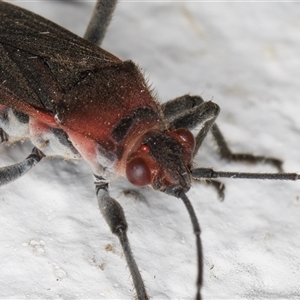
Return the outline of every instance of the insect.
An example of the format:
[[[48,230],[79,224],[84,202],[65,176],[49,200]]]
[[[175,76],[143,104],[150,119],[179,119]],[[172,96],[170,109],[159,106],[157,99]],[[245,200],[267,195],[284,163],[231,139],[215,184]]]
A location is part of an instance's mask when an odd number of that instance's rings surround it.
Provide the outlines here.
[[[185,194],[190,186],[190,177],[199,178],[229,177],[234,176],[277,179],[297,179],[298,174],[262,174],[214,173],[209,169],[196,169],[191,171],[192,159],[211,126],[221,151],[229,153],[222,136],[214,122],[220,109],[213,102],[205,102],[199,97],[184,96],[160,106],[154,100],[137,68],[130,62],[124,63],[112,55],[60,29],[51,41],[52,29],[57,28],[49,22],[46,28],[42,27],[39,17],[7,4],[1,3],[1,19],[5,34],[0,38],[3,52],[1,65],[2,83],[1,91],[2,117],[2,139],[11,141],[15,139],[29,137],[36,147],[26,163],[21,163],[21,174],[25,173],[24,164],[32,166],[45,156],[59,155],[65,158],[84,158],[91,166],[96,178],[97,195],[102,212],[113,230],[112,219],[119,215],[116,226],[125,230],[124,218],[118,204],[109,197],[106,180],[116,175],[124,175],[137,186],[150,184],[156,189],[182,199],[188,207],[195,231],[199,233],[197,220]],[[147,299],[146,290],[135,264],[131,262],[129,267],[133,275],[138,299]],[[280,169],[280,160],[249,155],[237,155],[230,158],[255,162],[266,161]],[[19,176],[20,164],[17,171],[11,167],[2,169],[1,184],[6,183]],[[200,298],[202,271],[200,238],[197,234],[199,270],[196,298]],[[195,142],[189,130],[199,123],[204,125]],[[131,96],[127,108],[118,112],[120,104],[127,104],[123,98],[128,92]],[[127,168],[113,169],[124,155],[129,158],[123,163]],[[75,53],[68,47],[74,42],[84,52]],[[221,183],[211,180],[219,193],[223,192]],[[107,205],[112,205],[116,213],[104,211]],[[19,31],[25,40],[12,38]],[[98,62],[108,73],[98,71]],[[103,102],[112,95],[115,97],[109,103]],[[13,76],[18,76],[19,87],[14,85],[16,81]],[[118,86],[125,86],[123,94],[119,91]],[[16,21],[25,22],[28,27],[19,25]],[[33,47],[32,40],[39,45],[41,49]],[[107,109],[105,115],[98,107]],[[105,97],[102,91],[109,89]],[[23,75],[27,81],[22,85]],[[125,250],[125,255],[130,255],[130,251]],[[50,51],[51,47],[55,48],[55,53]],[[95,77],[99,86],[93,83]],[[178,172],[178,179],[172,178]],[[122,77],[122,72],[129,75]],[[121,239],[126,239],[122,232]],[[69,43],[64,42],[72,37]],[[64,43],[58,38],[63,37]],[[33,90],[37,97],[32,96]],[[15,64],[20,70],[15,70]],[[67,59],[63,57],[65,51]],[[143,98],[138,94],[142,92]],[[32,39],[26,39],[32,35]],[[164,175],[158,175],[162,171]]]

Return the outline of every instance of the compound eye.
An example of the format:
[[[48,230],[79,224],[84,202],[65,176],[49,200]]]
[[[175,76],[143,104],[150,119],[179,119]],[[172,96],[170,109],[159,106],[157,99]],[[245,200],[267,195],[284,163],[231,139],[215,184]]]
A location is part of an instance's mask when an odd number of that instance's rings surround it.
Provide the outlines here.
[[[127,164],[126,171],[126,175],[128,180],[133,184],[137,186],[143,186],[147,185],[151,183],[151,173],[147,165],[143,159],[141,158],[134,158]]]
[[[195,139],[193,135],[189,130],[183,129],[177,129],[175,131],[179,138],[183,143],[187,144],[191,151],[193,151],[195,147]]]

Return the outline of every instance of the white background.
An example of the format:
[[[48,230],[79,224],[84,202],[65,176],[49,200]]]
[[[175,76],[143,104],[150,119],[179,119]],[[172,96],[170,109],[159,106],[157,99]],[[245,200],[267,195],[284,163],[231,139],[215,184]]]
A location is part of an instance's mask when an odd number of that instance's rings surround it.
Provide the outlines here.
[[[186,93],[202,95],[206,100],[212,99],[222,107],[218,123],[233,150],[283,158],[285,171],[300,172],[300,84],[300,8],[299,3],[261,3],[239,2],[223,3],[120,1],[103,47],[123,59],[132,59],[142,67],[162,102]],[[44,160],[23,178],[0,189],[0,299],[133,299],[131,278],[117,239],[110,232],[98,210],[91,173],[84,162],[68,162],[57,159]],[[204,299],[299,299],[300,257],[300,182],[272,182],[228,179],[223,181],[226,185],[226,200],[220,203],[214,190],[196,182],[188,195],[194,206],[201,224],[204,253]],[[193,299],[195,291],[196,265],[194,236],[188,215],[180,201],[149,189],[142,189],[142,200],[124,196],[121,189],[130,187],[123,179],[111,184],[111,193],[123,205],[129,224],[129,238],[151,299]],[[94,3],[83,1],[13,1],[58,23],[82,36]],[[251,166],[226,162],[219,159],[213,140],[209,137],[195,160],[196,165],[222,170],[276,172],[271,166]],[[30,153],[31,147],[29,143],[12,147],[1,146],[0,164],[5,166],[21,160]]]

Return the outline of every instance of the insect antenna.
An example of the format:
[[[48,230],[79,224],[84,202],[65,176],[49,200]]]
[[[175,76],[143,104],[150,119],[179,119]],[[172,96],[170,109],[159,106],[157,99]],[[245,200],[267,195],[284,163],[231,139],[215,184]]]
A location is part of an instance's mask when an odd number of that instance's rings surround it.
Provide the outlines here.
[[[258,173],[238,172],[234,172],[214,171],[213,169],[209,168],[197,168],[199,169],[195,169],[191,170],[191,174],[193,178],[197,180],[204,179],[226,178],[237,179],[248,179],[269,180],[284,180],[295,181],[300,179],[300,174],[294,173]]]
[[[192,224],[194,233],[196,237],[196,243],[198,266],[198,275],[196,283],[197,289],[196,296],[196,300],[201,300],[201,296],[200,291],[202,285],[203,277],[203,264],[202,245],[200,235],[201,231],[199,223],[193,207],[190,201],[186,195],[183,191],[180,191],[178,196],[183,202],[189,214]]]
[[[165,193],[181,199],[183,202],[189,214],[192,224],[194,233],[196,237],[196,249],[197,253],[198,269],[198,274],[196,284],[197,291],[196,294],[196,300],[202,300],[200,291],[202,286],[203,278],[203,262],[202,245],[200,236],[201,232],[200,226],[195,212],[193,207],[190,201],[183,190],[180,187],[176,186],[170,186],[164,191]]]

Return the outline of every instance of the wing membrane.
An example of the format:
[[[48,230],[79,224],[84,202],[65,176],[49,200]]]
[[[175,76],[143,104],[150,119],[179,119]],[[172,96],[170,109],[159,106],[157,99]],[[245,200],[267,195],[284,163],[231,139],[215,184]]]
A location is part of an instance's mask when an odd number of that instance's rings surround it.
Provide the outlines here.
[[[24,106],[21,102],[34,106],[35,108],[51,112],[53,103],[57,103],[61,97],[76,85],[89,72],[95,72],[122,61],[111,54],[50,21],[47,20],[29,11],[1,1],[0,4],[0,103],[19,109]]]

